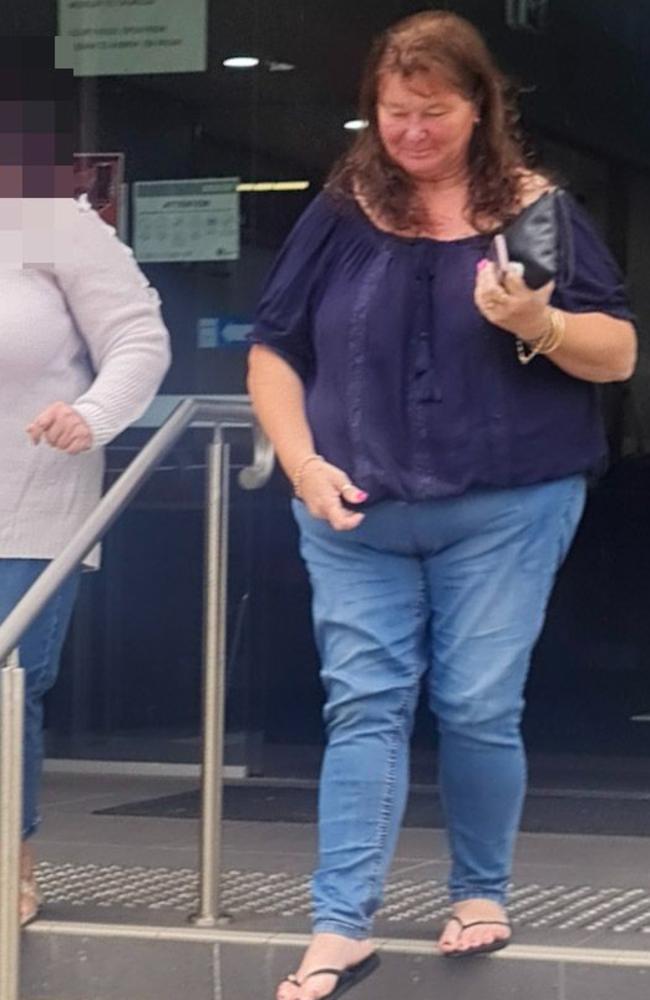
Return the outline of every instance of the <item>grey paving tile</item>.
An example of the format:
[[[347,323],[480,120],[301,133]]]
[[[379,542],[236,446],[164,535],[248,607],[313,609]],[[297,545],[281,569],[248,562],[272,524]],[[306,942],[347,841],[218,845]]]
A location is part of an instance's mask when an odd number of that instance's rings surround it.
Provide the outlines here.
[[[398,860],[404,859],[416,861],[420,860],[429,861],[436,857],[445,856],[447,849],[444,831],[415,828],[402,830],[398,843],[396,854]]]
[[[23,947],[21,993],[23,1000],[169,1000],[181,997],[204,998],[213,997],[213,956],[210,948],[192,943],[172,945],[168,942],[146,941],[106,941],[102,939],[38,935],[26,935]]]
[[[392,868],[392,876],[396,878],[403,878],[411,881],[415,880],[422,883],[433,880],[445,882],[449,872],[449,865],[446,859],[442,859],[435,861],[404,862],[396,859]]]
[[[401,879],[423,883],[430,881],[438,881],[445,885],[449,872],[449,863],[445,860],[441,860],[436,862],[401,863],[397,860],[393,865],[391,871],[391,878],[396,879]]]
[[[570,863],[559,865],[553,860],[552,844],[547,847],[549,857],[547,863],[543,864],[539,862],[527,863],[519,860],[514,864],[513,881],[520,884],[557,885],[579,886],[589,885],[595,888],[614,886],[625,888],[645,886],[649,881],[645,870],[640,878],[637,869],[617,869],[591,860],[588,849]],[[392,869],[393,877],[421,881],[434,880],[445,883],[449,872],[449,865],[445,857],[436,860],[415,862],[396,859]]]
[[[398,843],[395,858],[395,864],[411,864],[425,861],[446,861],[448,854],[448,846],[445,831],[435,830],[411,830],[403,830]]]
[[[650,933],[637,930],[619,931],[597,930],[593,934],[589,947],[634,951],[638,950],[650,953]]]
[[[226,845],[232,845],[241,850],[259,851],[261,842],[266,852],[281,854],[291,854],[296,852],[314,856],[317,848],[317,837],[315,827],[300,824],[270,823],[261,824],[255,823],[225,822],[224,827],[224,838]]]
[[[590,859],[588,855],[570,864],[562,865],[553,862],[551,849],[549,847],[549,861],[545,864],[536,863],[532,864],[517,863],[514,868],[513,878],[516,882],[546,884],[589,885],[595,888],[614,886],[622,888],[650,888],[650,876],[639,868],[621,868],[610,865],[605,866]]]
[[[55,816],[51,814],[46,818],[35,844],[38,850],[42,850],[48,842],[63,842],[80,846],[87,845],[91,854],[105,844],[128,844],[135,850],[143,849],[145,853],[149,846],[186,846],[195,841],[199,824],[193,821],[155,820],[127,817],[98,817],[73,813],[62,813]]]
[[[40,919],[47,921],[55,921],[81,923],[89,925],[110,923],[122,926],[140,925],[150,925],[179,928],[184,928],[190,925],[192,914],[189,908],[185,911],[173,909],[126,908],[118,904],[100,905],[75,905],[65,902],[48,900],[42,907]],[[38,926],[34,923],[34,934]]]
[[[214,996],[220,1000],[272,1000],[277,986],[276,979],[282,979],[292,966],[286,964],[282,966],[282,972],[278,972],[278,958],[276,949],[269,947],[261,947],[254,950],[246,947],[234,945],[216,945],[214,952],[215,988]],[[290,956],[286,955],[280,960],[286,963]]]
[[[625,968],[615,968],[600,966],[572,965],[568,964],[562,967],[563,991],[560,1000],[646,1000],[650,995],[650,969]]]
[[[388,1000],[397,997],[406,997],[410,1000],[430,1000],[435,997],[446,1000],[467,1000],[471,997],[483,1000],[551,1000],[557,996],[558,970],[553,963],[519,963],[503,961],[498,958],[481,957],[463,961],[450,960],[435,956],[431,958],[411,957],[407,965],[400,955],[386,955],[383,960],[379,978],[375,984],[376,992],[368,991],[363,1000]]]
[[[172,846],[151,845],[147,850],[142,844],[139,849],[133,844],[123,843],[115,844],[100,842],[89,844],[85,842],[63,840],[41,841],[35,842],[37,857],[56,865],[69,864],[90,864],[131,866],[142,864],[152,867],[185,868],[196,868],[198,855],[196,837],[189,840],[186,845]],[[226,856],[225,865],[231,868],[230,860]]]
[[[515,860],[514,873],[515,880],[545,884],[563,883],[573,885],[587,884],[595,886],[650,887],[650,867],[648,863],[648,840],[643,838],[566,836],[548,835],[522,835],[519,839]]]
[[[570,865],[588,855],[592,863],[609,868],[614,867],[637,868],[647,875],[648,842],[646,838],[559,835],[551,834],[521,834],[518,840],[516,855],[517,862],[547,864],[551,858],[557,866]]]
[[[230,848],[225,848],[223,856],[223,864],[225,869],[252,870],[259,872],[270,873],[280,871],[293,875],[311,876],[314,865],[315,857],[312,853],[300,854],[296,853],[284,854],[270,854],[264,851],[242,851]]]

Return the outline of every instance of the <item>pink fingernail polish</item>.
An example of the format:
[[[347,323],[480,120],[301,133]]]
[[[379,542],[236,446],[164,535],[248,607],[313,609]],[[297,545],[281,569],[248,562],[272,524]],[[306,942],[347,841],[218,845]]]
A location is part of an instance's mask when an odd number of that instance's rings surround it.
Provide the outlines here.
[[[363,491],[359,491],[356,496],[356,500],[360,502],[366,501],[368,497],[367,493]]]
[[[477,270],[480,271],[484,270],[488,265],[488,263],[489,263],[487,259],[483,258],[478,262],[477,266]]]

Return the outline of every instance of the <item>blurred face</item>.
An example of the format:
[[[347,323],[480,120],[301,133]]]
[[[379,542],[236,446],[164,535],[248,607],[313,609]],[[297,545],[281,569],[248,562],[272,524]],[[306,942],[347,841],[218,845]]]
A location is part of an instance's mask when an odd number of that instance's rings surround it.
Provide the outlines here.
[[[464,174],[467,168],[469,144],[478,118],[477,107],[437,74],[417,74],[408,79],[397,73],[388,73],[381,78],[378,95],[377,114],[379,134],[387,154],[416,181],[425,182],[445,179]]]
[[[73,142],[71,120],[71,109],[66,102],[50,100],[0,100],[0,198],[32,197],[71,197],[73,190]]]

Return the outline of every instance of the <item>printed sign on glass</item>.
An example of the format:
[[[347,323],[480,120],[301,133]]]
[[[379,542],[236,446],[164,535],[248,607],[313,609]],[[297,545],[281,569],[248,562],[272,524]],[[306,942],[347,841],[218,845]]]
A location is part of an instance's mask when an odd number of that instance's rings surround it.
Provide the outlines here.
[[[134,237],[134,248],[137,259],[143,262],[229,261],[238,259],[240,252],[240,221],[238,185],[239,178],[138,182],[133,185]]]

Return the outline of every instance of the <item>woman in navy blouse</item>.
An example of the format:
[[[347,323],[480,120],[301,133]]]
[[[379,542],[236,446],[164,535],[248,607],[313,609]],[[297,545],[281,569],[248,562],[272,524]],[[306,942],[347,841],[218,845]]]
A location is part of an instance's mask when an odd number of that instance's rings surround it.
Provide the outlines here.
[[[606,450],[594,383],[628,379],[635,363],[635,333],[618,269],[581,208],[569,198],[569,219],[575,260],[551,284],[532,292],[515,266],[501,279],[486,258],[492,232],[552,187],[546,178],[526,167],[505,82],[473,26],[453,14],[427,11],[399,23],[379,38],[370,56],[362,91],[362,111],[369,124],[289,236],[268,281],[258,311],[250,359],[249,387],[257,413],[295,490],[294,511],[313,588],[315,633],[322,659],[328,743],[321,780],[319,865],[314,878],[314,937],[299,969],[279,986],[278,1000],[304,1000],[341,995],[378,964],[369,937],[401,822],[407,791],[409,737],[420,683],[424,683],[439,729],[440,788],[448,826],[452,865],[449,883],[452,912],[438,944],[444,955],[459,956],[505,947],[511,935],[504,904],[525,787],[525,762],[520,733],[524,684],[556,572],[567,552],[583,509],[586,475],[601,466]]]

